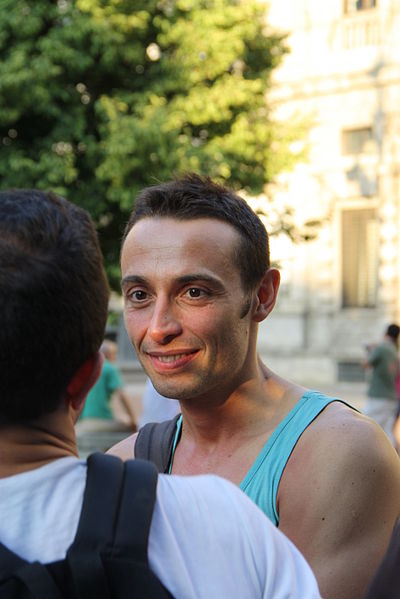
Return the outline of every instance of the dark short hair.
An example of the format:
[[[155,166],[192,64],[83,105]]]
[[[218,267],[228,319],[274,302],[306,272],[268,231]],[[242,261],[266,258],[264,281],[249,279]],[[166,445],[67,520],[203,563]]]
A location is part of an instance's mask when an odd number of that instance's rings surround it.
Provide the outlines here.
[[[56,409],[71,378],[84,361],[96,353],[102,342],[106,323],[109,291],[96,232],[88,212],[51,193],[27,189],[0,191],[0,361],[1,365],[0,388],[0,422],[19,422],[37,418]]]
[[[398,338],[400,333],[400,328],[398,325],[394,324],[390,324],[387,329],[386,334],[388,336],[394,340],[395,341],[397,341]]]
[[[168,182],[148,187],[142,190],[136,200],[133,211],[125,229],[123,242],[131,229],[139,220],[150,217],[169,217],[181,220],[189,220],[203,218],[213,218],[227,223],[234,227],[239,234],[241,241],[240,246],[236,250],[236,258],[243,285],[246,290],[253,288],[261,279],[269,267],[269,244],[267,232],[261,220],[249,206],[245,200],[228,188],[214,182],[208,177],[202,177],[192,173]]]

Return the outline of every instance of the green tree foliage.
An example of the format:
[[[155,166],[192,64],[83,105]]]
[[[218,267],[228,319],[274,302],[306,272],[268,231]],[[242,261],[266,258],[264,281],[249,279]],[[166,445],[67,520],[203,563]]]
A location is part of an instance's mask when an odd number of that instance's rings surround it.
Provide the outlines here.
[[[288,130],[279,136],[270,120],[265,98],[271,72],[286,50],[282,39],[266,30],[265,5],[257,0],[69,0],[0,0],[0,174],[2,187],[29,187],[50,188],[89,210],[97,225],[111,283],[118,286],[118,266],[119,240],[136,194],[143,186],[168,179],[174,174],[190,170],[209,175],[234,187],[256,193],[293,159],[287,148],[292,138]]]

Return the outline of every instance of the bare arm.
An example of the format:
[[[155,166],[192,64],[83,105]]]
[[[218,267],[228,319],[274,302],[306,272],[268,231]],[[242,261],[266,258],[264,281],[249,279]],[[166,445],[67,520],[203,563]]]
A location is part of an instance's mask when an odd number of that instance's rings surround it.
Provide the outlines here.
[[[376,344],[370,344],[365,347],[367,353],[366,357],[362,360],[361,365],[364,369],[368,369],[372,368],[373,364],[374,363],[376,358],[374,352],[375,347],[376,349]]]
[[[137,429],[136,416],[133,409],[130,398],[124,390],[120,388],[116,391],[116,395],[117,395],[126,413],[129,416],[130,422],[132,426],[132,430],[136,431]]]
[[[327,409],[323,419],[318,418],[312,426],[310,433],[301,437],[284,473],[278,495],[281,530],[286,533],[302,552],[310,564],[317,578],[323,599],[360,599],[364,596],[367,586],[386,550],[395,521],[400,512],[400,461],[386,436],[373,421],[337,406]]]

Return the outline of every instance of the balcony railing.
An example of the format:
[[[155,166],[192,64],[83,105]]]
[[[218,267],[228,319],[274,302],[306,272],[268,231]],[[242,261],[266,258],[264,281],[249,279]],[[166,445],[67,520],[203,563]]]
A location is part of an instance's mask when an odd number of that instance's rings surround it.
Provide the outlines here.
[[[346,49],[360,48],[368,46],[373,46],[381,44],[381,33],[380,20],[376,11],[372,10],[365,13],[358,13],[350,15],[346,15],[343,19],[342,24],[342,47]]]

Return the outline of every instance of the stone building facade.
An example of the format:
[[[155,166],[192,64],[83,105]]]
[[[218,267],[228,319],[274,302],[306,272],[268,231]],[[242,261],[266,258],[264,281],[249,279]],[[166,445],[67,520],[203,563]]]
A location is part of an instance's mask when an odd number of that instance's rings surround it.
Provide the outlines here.
[[[306,243],[292,243],[284,236],[271,238],[271,256],[281,267],[282,285],[275,311],[260,327],[259,350],[268,365],[283,375],[298,381],[331,383],[337,380],[358,380],[363,376],[360,365],[366,343],[380,339],[388,322],[400,322],[400,1],[391,0],[269,0],[268,24],[286,34],[291,51],[274,75],[274,85],[268,100],[278,120],[305,119],[311,124],[306,142],[309,157],[292,172],[281,176],[274,191],[276,203],[293,208],[296,225],[315,219],[320,221],[317,238]]]

